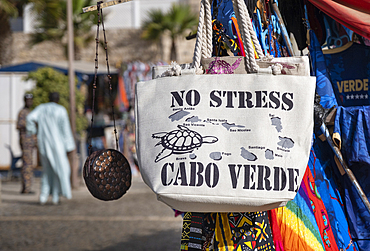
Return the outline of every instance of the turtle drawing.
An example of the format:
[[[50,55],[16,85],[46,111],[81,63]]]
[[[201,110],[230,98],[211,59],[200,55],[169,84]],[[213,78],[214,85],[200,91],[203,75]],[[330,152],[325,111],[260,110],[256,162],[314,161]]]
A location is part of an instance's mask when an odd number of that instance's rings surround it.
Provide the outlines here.
[[[233,74],[240,64],[242,58],[239,58],[231,65],[227,62],[216,57],[214,61],[211,62],[207,71],[207,74]]]
[[[191,153],[195,149],[197,149],[202,146],[203,143],[209,143],[209,144],[217,142],[219,138],[212,136],[204,136],[204,137],[197,132],[189,129],[186,126],[178,125],[178,129],[173,130],[169,132],[164,132],[156,133],[152,134],[152,138],[161,140],[154,146],[162,145],[163,149],[156,157],[155,161],[156,163],[165,158],[173,154],[180,154]]]

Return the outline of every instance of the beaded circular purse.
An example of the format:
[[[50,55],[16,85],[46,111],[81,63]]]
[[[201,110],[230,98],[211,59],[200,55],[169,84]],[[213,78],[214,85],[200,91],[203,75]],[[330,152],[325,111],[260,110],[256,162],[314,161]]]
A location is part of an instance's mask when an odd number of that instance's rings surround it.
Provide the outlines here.
[[[118,151],[111,149],[94,151],[86,160],[83,171],[83,175],[87,188],[94,197],[105,201],[118,199],[124,195],[131,186],[131,171],[130,166],[126,158]]]
[[[89,138],[90,143],[89,146],[89,156],[86,160],[83,169],[83,176],[87,187],[91,194],[98,199],[106,201],[118,199],[124,195],[131,186],[131,169],[127,160],[120,151],[112,149],[105,149],[92,152],[92,148],[91,141],[93,124],[95,101],[95,94],[97,87],[96,81],[97,81],[98,58],[99,36],[99,24],[101,23],[103,27],[106,58],[108,75],[109,91],[110,97],[112,104],[112,114],[114,125],[114,131],[116,142],[116,149],[119,149],[114,111],[114,104],[112,94],[111,78],[109,69],[107,45],[103,19],[103,14],[100,4],[103,2],[98,2],[97,5],[98,22],[97,26],[96,45],[95,72],[94,83],[93,81],[92,115]]]

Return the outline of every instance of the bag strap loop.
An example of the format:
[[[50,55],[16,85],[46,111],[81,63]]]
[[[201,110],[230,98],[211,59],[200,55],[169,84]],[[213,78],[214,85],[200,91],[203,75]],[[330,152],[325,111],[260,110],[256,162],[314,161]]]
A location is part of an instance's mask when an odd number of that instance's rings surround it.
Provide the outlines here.
[[[202,57],[204,58],[211,57],[212,55],[212,21],[210,5],[209,0],[202,0],[200,6],[199,21],[197,31],[196,43],[195,46],[193,58],[193,64],[196,69],[200,69],[200,62]],[[206,52],[205,48],[208,48],[207,44],[210,44],[210,53]],[[207,7],[209,6],[209,15],[206,14],[206,7]],[[211,43],[207,43],[207,40],[210,38]],[[210,16],[210,20],[205,20],[205,18],[209,18]],[[210,21],[211,25],[207,25]],[[206,3],[207,1],[209,5],[207,5]],[[207,36],[207,33],[209,33],[209,36]],[[210,27],[210,32],[209,30]]]
[[[245,61],[246,71],[249,73],[256,73],[259,67],[258,66],[255,59],[255,49],[258,57],[262,58],[264,55],[261,46],[258,40],[252,25],[248,10],[243,0],[232,0],[233,4],[234,11],[238,21],[240,22],[240,33],[242,34],[242,38],[244,46],[245,56],[246,54]],[[200,64],[201,58],[208,58],[212,56],[212,27],[211,0],[202,0],[201,2],[197,35],[193,59],[193,64],[196,69],[200,69]]]
[[[212,57],[213,46],[212,44],[213,32],[212,23],[212,19],[211,6],[212,0],[206,0],[204,1],[205,7],[206,27],[207,33],[206,31],[207,43],[205,44],[206,48],[206,56],[208,57]]]

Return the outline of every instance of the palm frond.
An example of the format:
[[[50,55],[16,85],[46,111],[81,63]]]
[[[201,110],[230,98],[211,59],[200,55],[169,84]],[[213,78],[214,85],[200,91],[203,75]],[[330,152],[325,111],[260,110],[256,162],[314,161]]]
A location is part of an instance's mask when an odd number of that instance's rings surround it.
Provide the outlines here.
[[[2,12],[11,17],[16,17],[18,14],[17,8],[16,8],[15,4],[10,1],[6,0],[0,0],[0,13],[2,13]]]

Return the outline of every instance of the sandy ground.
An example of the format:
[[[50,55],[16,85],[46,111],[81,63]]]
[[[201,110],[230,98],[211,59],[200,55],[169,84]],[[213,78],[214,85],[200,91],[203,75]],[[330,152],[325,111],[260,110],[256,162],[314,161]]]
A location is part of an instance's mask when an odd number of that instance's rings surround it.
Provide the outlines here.
[[[182,221],[181,217],[174,217],[173,210],[161,202],[157,201],[155,194],[144,184],[140,176],[136,176],[133,180],[130,190],[119,200],[108,202],[98,200],[92,197],[83,182],[78,189],[73,190],[73,197],[70,201],[62,198],[60,205],[53,205],[50,198],[48,203],[42,206],[38,202],[40,178],[34,180],[33,189],[36,193],[32,195],[20,194],[21,185],[19,180],[1,181],[0,225],[0,250],[34,251],[83,250],[83,251],[98,250],[110,251],[117,250],[133,250],[137,251],[144,250],[172,251],[180,249],[180,242]]]

